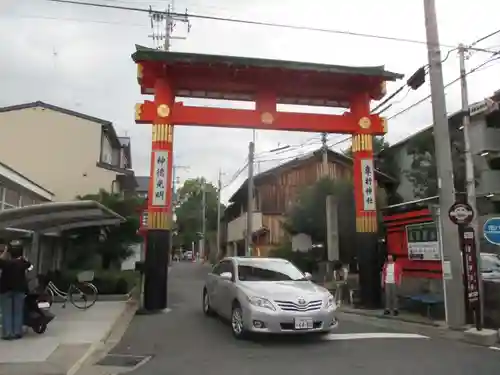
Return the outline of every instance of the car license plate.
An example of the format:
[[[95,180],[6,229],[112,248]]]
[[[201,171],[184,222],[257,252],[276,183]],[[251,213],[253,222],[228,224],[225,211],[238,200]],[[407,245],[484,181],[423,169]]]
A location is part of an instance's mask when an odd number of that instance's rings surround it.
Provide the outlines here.
[[[303,330],[312,329],[313,327],[313,320],[310,318],[298,318],[294,320],[295,325],[295,329],[298,330]]]

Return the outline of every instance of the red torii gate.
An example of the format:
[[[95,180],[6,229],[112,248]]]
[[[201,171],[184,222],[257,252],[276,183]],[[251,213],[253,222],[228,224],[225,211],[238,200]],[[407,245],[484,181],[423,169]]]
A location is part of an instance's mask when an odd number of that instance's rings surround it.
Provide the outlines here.
[[[152,137],[151,179],[149,188],[148,219],[148,239],[146,261],[152,268],[163,267],[163,256],[150,253],[154,248],[164,252],[168,244],[171,225],[172,174],[174,125],[206,126],[219,127],[337,133],[353,134],[352,148],[354,161],[354,183],[356,202],[356,228],[359,233],[375,233],[377,229],[372,139],[374,135],[384,135],[387,131],[386,120],[370,112],[370,101],[381,99],[386,93],[386,81],[394,81],[404,76],[386,71],[381,67],[353,67],[274,60],[163,51],[137,46],[132,58],[137,64],[137,77],[142,94],[153,95],[155,100],[136,105],[135,116],[136,123],[153,124]],[[181,102],[175,102],[176,97],[220,99],[256,102],[254,110],[186,106]],[[342,115],[299,113],[277,111],[277,104],[294,104],[345,108],[346,112]],[[166,276],[151,281],[151,294],[155,288],[153,284],[161,283],[166,284]],[[151,309],[164,308],[167,301],[151,302]],[[149,288],[145,284],[146,302]]]

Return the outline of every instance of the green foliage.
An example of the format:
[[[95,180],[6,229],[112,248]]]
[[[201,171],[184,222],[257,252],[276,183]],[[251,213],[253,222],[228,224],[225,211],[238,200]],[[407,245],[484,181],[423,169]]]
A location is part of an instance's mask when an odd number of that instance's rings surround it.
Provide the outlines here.
[[[210,232],[215,232],[217,227],[217,188],[202,177],[186,180],[183,185],[177,192],[178,204],[175,210],[176,215],[177,235],[174,240],[174,247],[191,248],[191,243],[199,239],[197,233],[201,232],[202,228],[202,192],[204,187],[205,192],[206,206],[206,225],[207,239]],[[221,204],[221,213],[225,209]]]
[[[97,268],[109,269],[113,266],[119,266],[123,260],[127,259],[133,253],[129,246],[134,243],[142,242],[142,238],[137,233],[140,222],[140,209],[144,203],[143,200],[135,197],[123,198],[117,194],[111,194],[103,190],[96,194],[91,194],[77,197],[77,199],[84,200],[91,200],[96,201],[122,216],[127,220],[117,226],[111,226],[107,227],[106,236],[102,239],[100,227],[90,227],[72,230],[67,232],[67,238],[71,238],[71,251],[67,251],[67,256],[65,260],[65,267],[72,269],[93,268],[101,266]]]
[[[290,242],[286,242],[279,247],[274,249],[270,252],[269,256],[288,260],[296,266],[303,272],[308,272],[312,274],[317,271],[318,267],[318,261],[320,261],[322,257],[323,249],[317,248],[307,252],[296,252],[292,251],[292,247]]]
[[[289,212],[284,223],[285,229],[291,234],[303,233],[309,235],[314,243],[325,243],[326,231],[326,196],[331,195],[337,197],[338,201],[353,202],[353,189],[352,182],[343,180],[339,181],[334,181],[327,178],[323,178],[313,185],[302,190],[299,194],[295,204]],[[352,205],[352,212],[354,216],[354,205]]]
[[[411,167],[403,172],[406,176],[413,186],[414,194],[416,198],[424,198],[438,195],[438,183],[433,132],[428,130],[412,138],[409,142],[407,153],[412,159]],[[453,166],[454,185],[457,192],[464,192],[466,179],[465,172],[465,158],[463,134],[460,130],[450,127],[450,138]]]
[[[300,192],[296,203],[288,213],[284,223],[284,228],[289,234],[294,235],[300,233],[306,234],[310,236],[313,244],[324,244],[323,249],[318,249],[310,253],[318,252],[311,256],[315,259],[324,257],[326,253],[326,196],[333,195],[337,203],[338,226],[340,259],[344,262],[350,262],[355,255],[356,245],[356,230],[354,190],[352,181],[344,180],[339,180],[335,181],[327,178],[318,181],[316,184],[309,187]],[[383,189],[377,189],[376,194],[377,206],[382,207],[387,205],[387,197]],[[305,255],[293,252],[290,256],[297,257],[304,257]],[[379,210],[379,224],[381,221],[381,215]]]

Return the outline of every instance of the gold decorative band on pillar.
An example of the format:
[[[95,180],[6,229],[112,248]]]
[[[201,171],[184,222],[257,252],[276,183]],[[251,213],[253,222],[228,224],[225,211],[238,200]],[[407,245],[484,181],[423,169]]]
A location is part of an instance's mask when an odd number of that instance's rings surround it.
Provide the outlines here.
[[[369,134],[360,134],[353,136],[352,146],[352,150],[353,152],[364,151],[372,151],[373,149],[373,136]]]
[[[137,63],[137,80],[140,85],[143,77],[143,65],[139,63],[138,65]]]
[[[388,123],[386,118],[382,117],[381,118],[381,122],[384,133],[387,133],[388,131]]]
[[[375,212],[372,214],[370,214],[356,217],[356,231],[359,233],[376,233],[378,229],[377,226],[377,216]]]
[[[142,108],[143,104],[136,104],[135,107],[135,120],[137,121],[141,120],[142,110]]]
[[[148,229],[164,230],[168,230],[171,229],[171,221],[167,212],[163,211],[160,211],[156,212],[149,212],[148,215]]]
[[[173,133],[173,126],[168,124],[153,124],[152,131],[152,142],[163,142],[172,143]]]

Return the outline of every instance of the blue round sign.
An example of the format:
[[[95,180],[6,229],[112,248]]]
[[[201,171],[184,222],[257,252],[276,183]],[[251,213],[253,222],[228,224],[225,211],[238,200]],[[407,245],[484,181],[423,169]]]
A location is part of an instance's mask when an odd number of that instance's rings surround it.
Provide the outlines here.
[[[483,234],[486,240],[492,244],[500,246],[500,217],[496,217],[498,218],[491,218],[486,221],[483,227]]]

